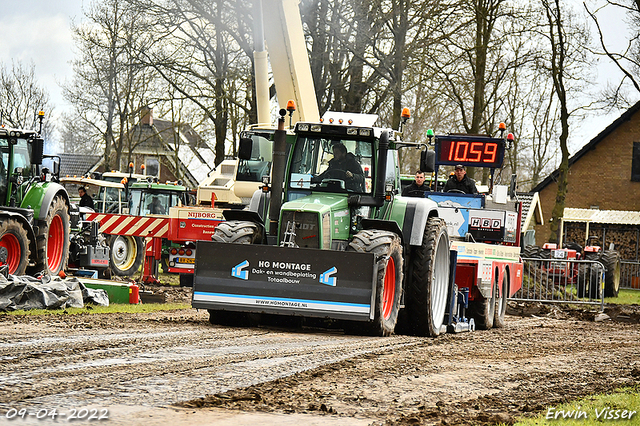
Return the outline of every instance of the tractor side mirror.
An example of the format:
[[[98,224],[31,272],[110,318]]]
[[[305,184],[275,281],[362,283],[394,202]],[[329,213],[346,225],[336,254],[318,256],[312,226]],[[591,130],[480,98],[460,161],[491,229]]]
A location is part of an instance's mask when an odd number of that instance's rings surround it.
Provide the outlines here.
[[[421,152],[420,166],[420,170],[426,173],[431,173],[435,171],[435,151],[431,150],[426,150]]]
[[[43,155],[44,141],[42,138],[35,138],[31,144],[31,159],[30,157],[31,164],[38,165],[42,164],[43,159]]]
[[[240,159],[247,160],[251,159],[251,155],[253,146],[253,140],[250,138],[240,138],[238,153],[238,158]]]

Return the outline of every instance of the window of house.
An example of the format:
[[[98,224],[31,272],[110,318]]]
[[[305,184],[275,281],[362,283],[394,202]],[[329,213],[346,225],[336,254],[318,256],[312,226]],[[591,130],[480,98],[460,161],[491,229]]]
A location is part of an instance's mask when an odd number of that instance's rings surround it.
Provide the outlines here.
[[[640,142],[634,142],[633,145],[632,162],[631,181],[636,182],[640,182]]]
[[[146,175],[148,176],[152,176],[159,177],[160,167],[159,162],[157,158],[147,158],[145,161],[146,171]]]

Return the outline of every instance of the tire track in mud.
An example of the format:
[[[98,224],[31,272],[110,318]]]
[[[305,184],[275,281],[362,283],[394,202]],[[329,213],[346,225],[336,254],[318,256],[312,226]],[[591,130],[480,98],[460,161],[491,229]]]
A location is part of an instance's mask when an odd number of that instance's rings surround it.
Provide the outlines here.
[[[7,409],[26,399],[31,407],[74,406],[90,404],[103,406],[128,403],[153,406],[163,406],[193,398],[269,381],[374,351],[385,351],[416,344],[418,339],[400,336],[385,338],[356,337],[333,333],[310,333],[261,329],[239,329],[210,326],[205,318],[200,324],[158,324],[150,328],[148,323],[128,325],[126,331],[121,328],[76,330],[65,327],[46,327],[46,337],[40,337],[38,327],[23,335],[8,335],[0,322],[0,409]]]

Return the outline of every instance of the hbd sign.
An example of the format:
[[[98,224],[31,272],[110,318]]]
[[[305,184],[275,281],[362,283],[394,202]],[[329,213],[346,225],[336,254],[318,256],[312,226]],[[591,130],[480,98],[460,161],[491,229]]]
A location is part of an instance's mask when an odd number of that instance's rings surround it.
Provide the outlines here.
[[[476,240],[481,240],[500,241],[504,238],[505,218],[505,211],[480,210],[469,210],[469,231]]]

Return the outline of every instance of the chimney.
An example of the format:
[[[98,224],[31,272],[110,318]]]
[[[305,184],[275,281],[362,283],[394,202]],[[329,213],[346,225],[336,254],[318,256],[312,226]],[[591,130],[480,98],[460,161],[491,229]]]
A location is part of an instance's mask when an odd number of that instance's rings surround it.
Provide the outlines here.
[[[141,111],[141,124],[150,126],[153,125],[153,118],[152,113],[153,109],[149,107],[143,107]]]

